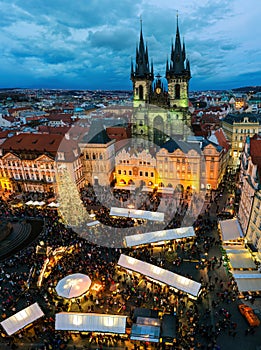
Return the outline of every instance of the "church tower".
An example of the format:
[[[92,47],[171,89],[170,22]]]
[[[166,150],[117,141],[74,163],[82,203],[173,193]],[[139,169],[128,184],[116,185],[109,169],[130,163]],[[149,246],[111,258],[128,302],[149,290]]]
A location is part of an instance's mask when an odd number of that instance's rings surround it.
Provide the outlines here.
[[[191,77],[189,61],[186,57],[185,43],[181,44],[178,21],[177,17],[177,23],[175,45],[174,47],[172,43],[170,62],[167,59],[165,79],[162,79],[159,73],[154,80],[153,63],[150,70],[148,48],[144,44],[143,33],[141,24],[139,44],[136,49],[136,64],[131,63],[131,79],[133,83],[133,107],[132,134],[135,139],[142,139],[154,143],[160,146],[166,142],[169,138],[176,137],[185,140],[188,133],[188,126],[190,126],[190,117],[188,111],[188,91],[189,81]]]
[[[181,43],[178,22],[178,15],[177,18],[177,26],[176,30],[175,47],[172,43],[171,52],[171,56],[170,65],[167,59],[166,68],[166,78],[168,82],[169,106],[171,110],[175,109],[186,110],[188,109],[188,94],[189,80],[191,79],[190,66],[189,60],[186,57],[185,44],[183,40],[183,47]]]
[[[144,107],[149,101],[151,89],[152,82],[154,78],[153,69],[153,65],[151,65],[151,71],[150,69],[147,44],[145,48],[142,29],[142,23],[141,21],[140,38],[139,45],[137,45],[136,50],[136,63],[134,69],[133,62],[131,62],[131,79],[133,83],[133,92],[134,98],[133,96],[134,107]]]

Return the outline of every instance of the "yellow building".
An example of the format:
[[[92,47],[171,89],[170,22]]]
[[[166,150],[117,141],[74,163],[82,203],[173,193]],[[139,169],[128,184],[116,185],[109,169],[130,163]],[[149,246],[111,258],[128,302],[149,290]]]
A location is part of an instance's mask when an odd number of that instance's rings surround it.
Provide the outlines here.
[[[123,149],[116,155],[115,162],[115,171],[116,185],[124,189],[131,185],[137,187],[144,186],[157,189],[164,188],[172,188],[176,190],[191,192],[192,191],[198,192],[207,189],[216,189],[221,181],[225,171],[225,165],[226,155],[223,148],[205,140],[202,142],[192,142],[178,141],[171,139],[162,145],[161,149],[152,154],[147,150],[137,152],[132,149],[128,150]]]

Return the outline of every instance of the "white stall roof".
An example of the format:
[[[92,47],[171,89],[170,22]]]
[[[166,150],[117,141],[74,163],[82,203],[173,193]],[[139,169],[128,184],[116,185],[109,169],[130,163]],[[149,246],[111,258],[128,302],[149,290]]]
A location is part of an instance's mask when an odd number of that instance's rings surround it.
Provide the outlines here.
[[[238,287],[239,292],[248,292],[246,291],[252,292],[261,291],[261,275],[259,272],[255,271],[235,271],[237,272],[232,272]]]
[[[110,211],[110,215],[113,216],[130,217],[128,218],[144,219],[154,221],[160,221],[160,222],[164,221],[164,213],[160,212],[155,212],[140,210],[136,209],[122,208],[112,207]]]
[[[95,226],[100,224],[101,223],[97,220],[89,222],[88,221],[87,226],[90,227]]]
[[[235,218],[227,220],[219,221],[222,239],[222,241],[232,241],[237,240],[243,237],[243,233],[239,223],[237,219]]]
[[[230,246],[223,246],[225,249],[227,254],[230,261],[230,263],[233,269],[248,268],[254,269],[256,268],[256,264],[255,264],[249,251],[241,246],[238,248],[235,244],[235,246],[228,245]],[[234,249],[231,248],[234,247]]]
[[[173,288],[180,290],[193,296],[193,297],[197,297],[200,289],[201,288],[201,284],[195,281],[190,279],[167,270],[161,268],[143,261],[121,254],[120,259],[119,257],[118,265],[122,267],[139,273],[152,279],[168,285]]]
[[[125,238],[126,246],[129,247],[137,246],[139,245],[160,242],[170,240],[180,239],[184,238],[193,237],[195,236],[195,232],[193,227],[191,226],[189,227],[183,227],[175,229],[164,230],[144,233],[135,235],[127,236]]]
[[[39,303],[35,303],[20,311],[8,318],[1,322],[1,324],[4,329],[9,336],[13,334],[30,324],[44,315],[44,314],[38,304]]]
[[[96,332],[104,333],[125,334],[126,330],[126,322],[127,316],[111,315],[107,314],[85,313],[62,312],[55,315],[55,330],[75,331]]]

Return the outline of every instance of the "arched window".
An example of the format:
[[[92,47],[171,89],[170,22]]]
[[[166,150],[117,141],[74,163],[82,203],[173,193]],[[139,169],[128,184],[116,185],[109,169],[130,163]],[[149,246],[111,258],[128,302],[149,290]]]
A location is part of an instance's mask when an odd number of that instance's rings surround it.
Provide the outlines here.
[[[142,100],[143,100],[143,94],[144,96],[143,87],[141,84],[139,87],[139,99]]]
[[[180,99],[180,86],[181,85],[177,84],[175,86],[175,99]]]

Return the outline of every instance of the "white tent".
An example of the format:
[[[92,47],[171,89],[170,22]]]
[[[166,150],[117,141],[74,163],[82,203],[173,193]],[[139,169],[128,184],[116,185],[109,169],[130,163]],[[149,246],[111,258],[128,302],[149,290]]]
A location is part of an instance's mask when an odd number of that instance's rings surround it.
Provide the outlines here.
[[[244,248],[243,246],[233,245],[229,245],[227,246],[223,246],[230,261],[230,263],[233,269],[248,268],[253,269],[257,268],[248,249]]]
[[[28,201],[24,204],[29,205],[33,205],[34,202],[31,200]]]
[[[112,207],[110,211],[110,215],[113,216],[127,217],[132,218],[141,219],[145,219],[153,221],[160,221],[160,222],[164,221],[164,213],[160,212],[153,212],[141,210],[125,208],[122,208]]]
[[[223,243],[224,242],[228,242],[238,240],[242,238],[243,238],[243,233],[239,223],[237,219],[235,218],[228,220],[219,221],[220,229]]]
[[[75,273],[77,274],[72,274],[67,276],[58,282],[58,283],[55,289],[56,289],[57,294],[62,297],[70,299],[72,298],[76,298],[84,294],[89,289],[91,285],[91,281],[89,277],[86,275],[79,273]]]
[[[236,281],[239,292],[257,292],[257,291],[261,292],[261,275],[259,272],[255,271],[235,271],[237,272],[232,272],[235,280]]]
[[[51,202],[49,205],[48,203],[48,207],[59,207],[59,203]]]
[[[39,204],[39,206],[41,206],[45,205],[45,202],[44,201],[40,201]]]
[[[195,232],[193,226],[188,226],[190,227],[181,227],[181,228],[165,230],[150,232],[128,236],[125,237],[125,242],[127,247],[131,247],[140,245],[145,244],[161,242],[191,237],[195,237]]]
[[[176,290],[180,290],[194,297],[198,296],[201,286],[201,284],[195,281],[167,270],[163,269],[159,267],[125,255],[121,253],[120,259],[119,257],[118,265],[126,269],[131,270],[137,272],[154,280],[168,285]]]
[[[174,192],[174,188],[168,187],[159,187],[157,191],[158,193],[169,194],[173,194]]]
[[[88,221],[87,226],[90,227],[95,226],[100,224],[101,223],[97,220],[89,222]]]
[[[125,190],[134,191],[136,190],[136,186],[135,185],[121,186],[116,185],[114,188],[116,190]]]
[[[75,331],[96,332],[104,333],[125,334],[126,330],[126,322],[127,316],[111,315],[107,314],[85,313],[61,312],[55,315],[55,330]]]
[[[39,303],[35,303],[20,311],[8,318],[1,322],[1,324],[4,329],[9,336],[13,334],[30,324],[44,315],[44,314],[38,304]]]

